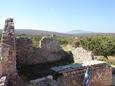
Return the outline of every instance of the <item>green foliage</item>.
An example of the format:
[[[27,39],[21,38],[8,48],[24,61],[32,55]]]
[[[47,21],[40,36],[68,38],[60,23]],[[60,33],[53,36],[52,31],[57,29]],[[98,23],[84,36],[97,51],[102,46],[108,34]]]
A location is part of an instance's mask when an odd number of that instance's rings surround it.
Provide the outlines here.
[[[72,46],[76,48],[80,46],[80,40],[78,39],[79,40],[75,40],[72,42]]]
[[[72,38],[71,36],[57,36],[56,38],[59,42],[61,45],[65,45],[72,44],[73,39]]]
[[[60,44],[61,45],[66,45],[71,44],[73,40],[71,36],[55,36],[55,38]],[[33,47],[38,47],[39,43],[39,42],[42,37],[41,35],[35,35],[37,36],[32,36],[31,38],[33,43]]]
[[[65,45],[72,44],[73,40],[71,36],[58,36],[54,35],[55,39],[62,45]],[[41,35],[34,35],[29,37],[31,38],[33,43],[33,47],[39,47],[39,42],[42,37]],[[23,34],[20,36],[28,36],[24,34]]]
[[[72,36],[55,36],[55,40],[56,38],[57,40],[60,44],[60,45],[64,45],[65,46],[69,44],[73,46],[73,47],[77,47],[81,46],[86,49],[89,50],[90,50],[96,55],[102,55],[106,57],[106,59],[108,55],[115,55],[115,35],[97,34],[99,35],[84,36],[79,36],[79,38],[76,37],[76,38]],[[32,41],[33,43],[33,47],[38,47],[39,43],[39,42],[42,37],[41,35],[33,35],[35,36],[31,36]],[[23,36],[25,36],[25,34],[20,35]]]
[[[93,36],[88,36],[80,37],[79,40],[80,38],[79,44],[86,49],[89,50],[94,51],[92,52],[96,55],[102,55],[106,57],[109,55],[115,55],[115,37],[114,36],[102,35],[97,35]],[[78,44],[77,42],[76,44]]]
[[[0,34],[0,39],[2,36],[2,34]]]
[[[37,35],[36,36],[32,36],[31,38],[33,43],[33,47],[38,47],[39,46],[39,42],[42,37],[43,36]]]

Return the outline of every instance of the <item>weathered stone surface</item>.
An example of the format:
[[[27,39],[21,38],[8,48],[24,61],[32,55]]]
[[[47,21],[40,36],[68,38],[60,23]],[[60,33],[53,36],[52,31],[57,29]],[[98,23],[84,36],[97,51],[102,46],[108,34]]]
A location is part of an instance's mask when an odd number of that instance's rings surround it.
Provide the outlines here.
[[[43,37],[40,41],[40,45],[42,52],[41,53],[43,57],[47,60],[47,62],[53,61],[57,61],[64,58],[65,57],[65,53],[63,49],[62,51],[62,47],[61,49],[59,42],[58,44],[57,40],[53,39],[55,38],[49,37]]]
[[[7,76],[4,76],[0,78],[0,86],[4,86],[5,85],[6,77]]]
[[[16,52],[17,62],[22,63],[28,63],[26,64],[31,63],[28,61],[33,61],[34,60],[33,55],[32,41],[30,39],[26,38],[16,38],[16,47],[17,51]]]
[[[34,64],[48,62],[57,61],[61,59],[65,58],[66,52],[63,50],[62,49],[59,44],[54,38],[50,37],[43,37],[40,41],[40,48],[33,48],[32,45],[32,41],[30,39],[26,38],[17,38],[17,45],[16,43],[17,49],[17,53],[16,58],[17,56],[17,61],[22,64]]]
[[[41,41],[40,39],[39,47],[45,50],[50,52],[59,51],[61,50],[61,48],[58,42],[57,43],[57,39],[56,41],[53,37],[42,37]]]
[[[9,18],[5,20],[5,24],[3,33],[2,34],[1,43],[4,43],[12,46],[12,48],[15,48],[15,41],[14,28],[14,23],[12,18]]]
[[[54,79],[53,81],[53,77],[51,75],[49,76],[40,78],[35,80],[31,80],[28,86],[57,86],[57,83]]]
[[[104,65],[100,65],[96,64],[92,66],[91,65],[93,64],[87,65],[84,66],[88,66],[86,67],[81,67],[78,69],[72,68],[72,72],[70,69],[68,72],[64,72],[61,77],[58,78],[57,83],[55,80],[54,81],[52,76],[44,77],[40,79],[35,80],[28,82],[30,81],[25,81],[21,78],[19,76],[17,72],[16,65],[16,56],[17,58],[17,62],[21,63],[22,64],[33,64],[49,62],[56,61],[60,60],[65,58],[66,53],[62,49],[57,41],[51,37],[43,37],[40,41],[40,48],[33,48],[32,46],[32,42],[30,39],[26,38],[17,38],[17,44],[15,40],[14,29],[14,25],[13,20],[12,18],[8,18],[5,22],[5,25],[4,30],[2,36],[0,47],[0,86],[58,86],[83,86],[84,73],[85,73],[86,68],[89,67],[91,68],[91,76],[90,85],[93,86],[110,86],[112,77],[112,71],[111,67],[102,63]],[[73,53],[75,62],[80,62],[82,63],[85,59],[85,61],[88,60],[89,61],[93,59],[93,55],[91,52],[87,51],[82,48],[77,48]],[[17,49],[17,53],[16,50],[16,48]],[[17,45],[17,48],[16,47]]]
[[[12,18],[8,18],[7,20],[6,18],[5,25],[2,36],[1,40],[1,44],[0,47],[1,45],[0,52],[1,53],[0,56],[1,54],[0,59],[1,57],[0,65],[0,69],[2,69],[2,71],[0,73],[2,74],[0,74],[1,76],[0,77],[5,76],[6,76],[6,78],[5,82],[3,86],[18,86],[21,81],[23,83],[21,79],[18,75],[16,67],[16,48],[15,41],[14,26],[13,20]]]
[[[111,85],[112,77],[112,71],[111,67],[107,65],[99,66],[98,65],[98,64],[94,66],[89,66],[91,69],[91,74],[90,78],[91,76],[90,81],[90,86],[110,86]],[[58,85],[59,86],[84,86],[83,83],[85,71],[87,67],[81,67],[81,68],[77,70],[76,68],[75,70],[68,72],[66,72],[62,75],[64,76],[59,77],[57,81]],[[99,67],[96,67],[97,66]]]
[[[79,47],[75,49],[72,51],[72,52],[75,64],[76,63],[82,63],[84,61],[89,61],[94,59],[93,53],[90,51],[88,51],[82,48],[83,47]]]
[[[5,73],[8,74],[8,75],[16,72],[16,55],[15,42],[14,27],[13,19],[12,18],[8,18],[7,20],[6,18],[4,30],[2,35],[1,42],[1,61],[2,59],[4,66],[5,71],[6,69]]]

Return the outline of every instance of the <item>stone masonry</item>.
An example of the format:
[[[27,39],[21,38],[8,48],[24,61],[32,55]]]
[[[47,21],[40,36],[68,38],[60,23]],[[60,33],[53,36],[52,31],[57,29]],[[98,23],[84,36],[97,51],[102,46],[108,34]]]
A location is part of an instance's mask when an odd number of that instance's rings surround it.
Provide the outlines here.
[[[85,61],[89,61],[94,59],[93,53],[90,51],[88,51],[82,48],[83,47],[79,47],[75,49],[72,51],[72,52],[75,64],[76,63],[81,63]]]
[[[8,18],[7,20],[6,18],[4,30],[2,34],[0,51],[1,54],[0,59],[1,59],[0,62],[0,69],[1,67],[0,72],[1,70],[0,75],[1,79],[3,76],[6,76],[6,79],[4,83],[5,85],[3,86],[19,86],[19,82],[21,85],[22,81],[21,83],[21,78],[18,76],[16,66],[16,52],[15,41],[14,26],[13,20],[12,18]]]
[[[112,77],[112,71],[111,67],[106,64],[94,64],[96,65],[85,66],[72,69],[71,69],[68,71],[64,71],[62,75],[62,76],[59,77],[57,81],[58,85],[59,86],[84,86],[83,83],[85,72],[85,71],[88,66],[91,70],[90,86],[109,86],[111,85]]]
[[[13,19],[10,18],[6,20],[5,23],[4,32],[3,30],[1,41],[1,61],[2,59],[5,63],[6,68],[3,69],[6,69],[5,72],[7,74],[11,74],[16,72],[16,55],[15,42],[14,27]],[[7,67],[8,66],[10,67]]]
[[[17,60],[19,63],[28,65],[42,63],[49,62],[58,61],[65,58],[65,57],[67,53],[61,48],[59,43],[54,38],[50,37],[44,37],[38,42],[40,42],[39,44],[39,48],[33,48],[32,45],[32,40],[28,38],[27,38],[20,37],[16,39],[17,43],[16,44],[16,50],[17,48],[16,54]]]
[[[30,39],[24,38],[15,39],[14,24],[12,17],[5,20],[5,26],[2,35],[0,47],[0,86],[83,86],[83,81],[85,72],[87,67],[91,69],[91,75],[90,82],[90,86],[110,86],[112,77],[112,70],[110,66],[107,64],[105,63],[91,64],[95,62],[93,61],[89,66],[89,62],[88,65],[84,63],[83,64],[84,60],[87,60],[88,62],[93,59],[93,55],[92,53],[87,51],[82,48],[78,48],[74,51],[72,52],[74,57],[74,61],[77,62],[83,63],[81,67],[81,64],[80,63],[78,67],[76,64],[72,66],[71,65],[66,65],[62,68],[59,67],[59,70],[56,69],[59,73],[60,76],[57,79],[57,81],[53,80],[53,79],[52,75],[47,77],[44,76],[43,78],[34,80],[27,81],[22,78],[18,75],[18,72],[16,66],[18,60],[19,63],[26,64],[33,64],[49,62],[57,61],[65,58],[66,52],[63,50],[62,49],[56,40],[51,37],[45,37],[41,39],[40,44],[40,48],[32,48],[32,42]]]

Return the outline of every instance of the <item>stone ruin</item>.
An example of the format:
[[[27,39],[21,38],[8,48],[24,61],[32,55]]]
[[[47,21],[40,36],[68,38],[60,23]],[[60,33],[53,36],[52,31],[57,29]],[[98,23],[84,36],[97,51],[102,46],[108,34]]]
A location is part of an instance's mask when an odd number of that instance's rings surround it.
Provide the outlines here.
[[[109,86],[111,85],[112,75],[111,67],[105,63],[104,63],[100,61],[89,61],[87,62],[86,62],[82,64],[73,64],[62,66],[57,67],[53,67],[52,70],[53,70],[58,74],[60,75],[57,80],[57,82],[58,86],[84,86],[83,82],[84,78],[84,75],[87,68],[90,68],[91,72],[90,79],[90,85],[88,86]]]
[[[66,52],[62,49],[57,41],[51,37],[43,37],[40,42],[39,48],[33,48],[32,45],[32,41],[28,38],[16,38],[15,35],[14,27],[14,23],[12,18],[7,18],[5,22],[5,26],[2,35],[0,47],[0,78],[1,76],[0,82],[0,86],[1,86],[1,83],[4,86],[26,86],[30,85],[28,84],[29,82],[26,83],[26,82],[23,78],[19,76],[17,68],[17,63],[20,64],[29,65],[43,63],[50,62],[54,62],[65,58],[66,56]]]
[[[39,47],[40,48],[33,48],[32,45],[32,40],[28,38],[17,38],[16,41],[17,41],[16,45],[17,51],[16,51],[17,53],[16,58],[17,56],[17,60],[19,63],[28,65],[41,63],[50,62],[57,61],[65,58],[66,54],[67,53],[63,50],[62,49],[59,44],[54,38],[50,37],[44,37],[40,40]]]
[[[1,42],[0,47],[0,86],[83,86],[83,83],[82,83],[85,71],[88,66],[92,71],[91,74],[93,76],[91,79],[91,86],[110,86],[111,82],[112,74],[111,67],[105,63],[101,63],[93,64],[96,62],[90,62],[90,65],[88,65],[82,62],[82,64],[77,64],[79,63],[62,66],[58,66],[54,65],[55,67],[50,66],[52,67],[49,69],[53,71],[50,76],[46,76],[36,79],[27,81],[23,78],[22,78],[16,65],[19,64],[19,66],[21,66],[20,64],[32,65],[32,67],[35,67],[31,64],[38,64],[37,66],[39,66],[43,69],[46,69],[46,66],[50,64],[43,65],[45,64],[45,63],[58,61],[60,60],[64,61],[66,57],[66,53],[60,46],[56,40],[51,37],[45,37],[41,39],[40,43],[39,48],[33,48],[32,46],[32,42],[30,39],[26,38],[15,38],[14,25],[13,20],[12,18],[8,18],[7,20],[6,18],[4,30],[2,34]],[[83,56],[80,50],[80,52],[75,51],[77,52],[73,53],[74,59],[75,57],[76,58],[76,55],[79,61],[84,61],[80,58],[90,59],[88,61],[88,63],[91,58],[91,53],[87,53],[86,51],[83,52]],[[56,73],[56,79],[54,80],[53,78]],[[33,70],[29,70],[28,72],[35,71]],[[75,59],[75,62],[77,62],[76,59]],[[86,58],[85,55],[86,55],[87,55]],[[87,57],[87,56],[90,57],[88,58]],[[39,69],[38,69],[39,71],[41,70]]]
[[[0,57],[0,78],[1,76],[0,82],[2,78],[3,79],[4,79],[0,84],[2,84],[2,86],[18,86],[17,84],[21,83],[19,84],[21,85],[23,83],[21,79],[18,75],[16,67],[16,49],[15,40],[14,29],[14,25],[13,20],[12,18],[8,18],[5,22],[5,24],[4,31],[3,31],[1,40],[0,49],[1,56]]]
[[[82,62],[87,61],[94,60],[95,59],[94,54],[93,55],[92,51],[90,51],[86,50],[81,47],[77,47],[76,49],[72,50],[72,52],[75,64],[76,63],[84,63]]]

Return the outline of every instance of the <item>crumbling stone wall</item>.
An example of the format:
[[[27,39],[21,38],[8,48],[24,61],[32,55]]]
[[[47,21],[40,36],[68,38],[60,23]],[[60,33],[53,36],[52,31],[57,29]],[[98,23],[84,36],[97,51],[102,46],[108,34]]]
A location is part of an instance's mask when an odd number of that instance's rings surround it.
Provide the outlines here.
[[[0,77],[0,81],[5,75],[6,79],[1,83],[5,84],[2,86],[19,86],[19,82],[21,86],[22,83],[23,85],[23,81],[22,80],[18,75],[16,67],[16,53],[15,40],[14,27],[14,23],[12,18],[8,18],[7,20],[6,18],[4,29],[2,35],[0,49],[1,56],[0,57],[0,70],[1,68],[0,74],[1,72]]]
[[[28,65],[41,63],[48,62],[57,61],[65,58],[65,57],[67,53],[61,48],[59,44],[54,38],[50,37],[44,37],[40,40],[39,47],[40,48],[34,48],[32,47],[32,43],[31,39],[27,38],[18,38],[16,39],[17,41],[16,45],[17,51],[16,55],[17,54],[16,58],[17,56],[17,61],[22,64],[28,64]]]
[[[88,51],[82,48],[83,47],[79,47],[77,48],[72,51],[72,52],[75,64],[76,63],[82,63],[83,61],[87,61],[95,59],[94,58],[93,53],[90,51]]]
[[[61,50],[63,49],[61,48],[59,43],[57,42],[58,41],[51,37],[43,37],[40,41],[40,46],[39,47],[41,48],[42,52],[41,53],[44,58],[45,56],[45,58],[48,62],[52,61],[56,61],[60,60],[64,58],[66,54],[67,53],[63,51],[65,50]]]
[[[53,76],[49,75],[50,76],[43,77],[35,80],[31,80],[29,84],[27,85],[30,86],[57,86],[57,82],[53,79]]]
[[[1,61],[3,64],[4,68],[4,72],[3,73],[7,75],[9,75],[16,72],[16,57],[15,42],[14,29],[14,25],[13,20],[14,19],[10,18],[6,20],[5,23],[4,30],[2,34],[1,43]]]
[[[20,77],[17,72],[18,72],[16,66],[16,53],[17,55],[17,60],[19,63],[26,64],[34,64],[48,62],[57,61],[65,58],[66,53],[61,48],[57,41],[51,37],[46,37],[41,39],[40,44],[40,48],[33,48],[32,46],[32,42],[30,39],[24,38],[17,38],[17,44],[15,40],[14,29],[14,25],[13,20],[14,19],[10,18],[5,21],[5,27],[2,36],[0,47],[0,82],[1,80],[0,84],[3,83],[3,86],[28,86],[31,82],[30,83],[25,81],[21,78]],[[95,66],[86,66],[89,67],[90,67],[92,71],[91,72],[91,86],[110,86],[112,77],[112,74],[111,67],[107,65],[102,65],[95,68]],[[83,79],[86,68],[86,67],[80,67],[82,68],[78,69],[73,68],[72,71],[65,72],[64,71],[63,76],[59,77],[57,81],[58,82],[58,86],[83,86]],[[86,59],[85,60],[89,58],[89,60],[93,57],[91,57],[91,53],[87,53],[84,49],[83,51],[80,55],[77,53],[80,56],[77,56],[81,58],[83,52],[83,57],[84,56],[87,55],[84,59]],[[36,85],[40,86],[45,85],[47,86],[53,82],[55,81],[52,78],[50,82],[45,78],[46,81],[41,82]],[[57,85],[56,81],[52,86],[57,86]],[[32,83],[33,86],[36,83]],[[79,61],[83,61],[81,59]],[[87,58],[86,58],[87,56],[89,57]],[[48,84],[48,85],[45,84],[49,83]],[[17,48],[17,52],[16,50]]]
[[[58,51],[62,50],[57,40],[56,40],[52,37],[42,37],[41,41],[40,39],[39,47],[43,49],[51,52]]]
[[[112,71],[111,67],[107,65],[102,65],[104,66],[100,66],[96,68],[94,67],[96,66],[90,66],[91,70],[91,75],[90,86],[110,86],[111,84],[112,79],[111,81],[112,77]],[[63,73],[63,76],[59,77],[57,83],[58,81],[58,86],[85,86],[83,84],[84,76],[86,68],[87,67],[82,67],[79,69],[75,69],[72,71]]]
[[[32,41],[28,38],[20,37],[21,38],[16,38],[16,51],[17,49],[16,54],[17,62],[22,63],[31,63],[28,61],[32,61],[36,58],[33,57],[34,53],[33,55]],[[32,58],[33,58],[33,59],[32,60]]]

